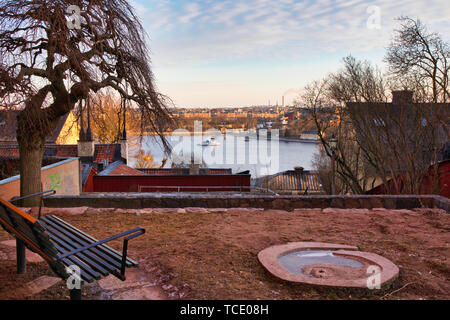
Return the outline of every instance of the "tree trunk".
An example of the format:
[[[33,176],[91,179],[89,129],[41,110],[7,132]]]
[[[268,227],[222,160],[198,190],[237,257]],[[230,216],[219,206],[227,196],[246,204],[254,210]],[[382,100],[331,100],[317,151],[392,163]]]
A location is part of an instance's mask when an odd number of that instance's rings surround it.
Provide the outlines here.
[[[42,191],[41,172],[42,163],[44,148],[44,142],[40,143],[39,140],[32,144],[29,140],[26,144],[19,141],[20,159],[20,191],[22,196],[38,193]],[[40,197],[33,197],[22,201],[22,206],[27,207],[37,207],[40,203]]]

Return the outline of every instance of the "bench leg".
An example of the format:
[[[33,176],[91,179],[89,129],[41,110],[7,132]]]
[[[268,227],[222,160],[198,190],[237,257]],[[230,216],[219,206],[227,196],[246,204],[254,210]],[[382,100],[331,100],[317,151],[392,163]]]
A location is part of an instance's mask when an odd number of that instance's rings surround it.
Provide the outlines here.
[[[70,290],[70,296],[71,300],[81,300],[82,298],[82,294],[81,289],[74,289]]]
[[[26,272],[26,248],[24,243],[20,240],[16,239],[16,245],[17,265],[17,273],[20,274],[25,274]]]

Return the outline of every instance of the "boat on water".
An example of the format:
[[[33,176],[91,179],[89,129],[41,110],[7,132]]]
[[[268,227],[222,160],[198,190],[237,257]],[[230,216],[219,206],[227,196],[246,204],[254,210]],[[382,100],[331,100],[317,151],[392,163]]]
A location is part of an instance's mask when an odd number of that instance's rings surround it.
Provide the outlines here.
[[[214,146],[218,146],[222,145],[218,142],[217,142],[215,138],[210,138],[209,140],[203,141],[200,145],[204,147]]]

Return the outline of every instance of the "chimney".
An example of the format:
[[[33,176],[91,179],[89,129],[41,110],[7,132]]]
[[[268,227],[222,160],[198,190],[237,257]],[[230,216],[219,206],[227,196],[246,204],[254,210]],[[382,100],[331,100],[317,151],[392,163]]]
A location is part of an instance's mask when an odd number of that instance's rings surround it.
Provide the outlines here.
[[[295,168],[295,173],[298,174],[303,174],[304,170],[304,168],[300,166],[296,167]]]
[[[189,175],[200,175],[200,166],[199,164],[195,164],[194,161],[192,161],[189,168]]]
[[[405,90],[401,91],[392,91],[393,97],[392,103],[397,105],[412,104],[413,102],[413,98],[414,92],[412,91]]]
[[[95,147],[94,141],[87,141],[79,140],[78,143],[78,157],[83,158],[92,158],[94,157]]]

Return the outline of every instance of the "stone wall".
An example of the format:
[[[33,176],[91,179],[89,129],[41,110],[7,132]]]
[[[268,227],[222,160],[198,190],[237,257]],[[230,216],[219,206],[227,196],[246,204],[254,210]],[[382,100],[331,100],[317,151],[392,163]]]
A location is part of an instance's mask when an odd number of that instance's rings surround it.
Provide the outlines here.
[[[81,182],[80,177],[80,163],[78,158],[71,158],[42,168],[41,171],[42,188],[44,191],[49,190],[55,190],[57,195],[67,195],[72,197],[80,195],[80,186]],[[0,181],[0,196],[2,199],[9,200],[14,197],[20,196],[20,176],[16,176]]]
[[[374,196],[281,196],[218,194],[201,195],[197,194],[129,194],[111,193],[109,194],[87,194],[76,197],[70,196],[54,196],[45,200],[45,206],[55,208],[81,207],[134,209],[149,208],[179,208],[192,207],[215,208],[264,208],[269,209],[292,210],[302,208],[365,208],[370,209],[375,208],[398,209],[431,208],[439,208],[450,212],[450,200],[439,196],[382,196],[378,195]]]

